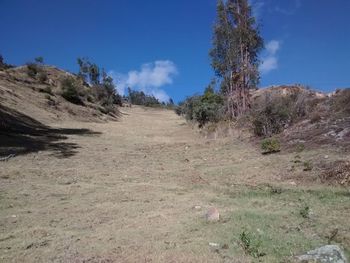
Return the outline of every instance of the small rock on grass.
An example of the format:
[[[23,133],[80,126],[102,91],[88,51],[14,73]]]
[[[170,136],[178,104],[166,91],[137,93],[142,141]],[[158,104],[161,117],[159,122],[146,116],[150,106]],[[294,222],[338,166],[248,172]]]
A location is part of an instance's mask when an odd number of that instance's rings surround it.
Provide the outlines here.
[[[312,250],[303,255],[297,256],[296,258],[297,262],[304,263],[348,263],[348,262],[342,250],[336,245],[328,245]]]
[[[220,215],[218,209],[214,207],[210,207],[212,208],[209,208],[206,214],[206,220],[209,222],[215,222],[219,221],[220,217]]]
[[[219,248],[220,246],[220,244],[212,242],[209,242],[209,246],[215,248]]]

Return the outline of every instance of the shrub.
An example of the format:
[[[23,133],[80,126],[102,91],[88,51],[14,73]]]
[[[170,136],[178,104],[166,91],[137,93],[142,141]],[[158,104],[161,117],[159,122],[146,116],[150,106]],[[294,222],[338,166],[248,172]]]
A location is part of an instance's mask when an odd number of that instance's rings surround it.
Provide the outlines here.
[[[34,59],[36,63],[41,64],[45,63],[44,62],[44,58],[42,56],[38,56],[40,57],[37,57]]]
[[[261,244],[261,240],[257,240],[253,235],[245,231],[243,231],[240,235],[240,242],[242,247],[245,252],[246,253],[255,258],[258,258],[263,256],[266,255],[265,253],[261,252],[261,248],[260,250]]]
[[[47,81],[48,77],[46,72],[42,70],[43,71],[41,71],[36,75],[38,75],[38,79],[41,83],[45,83]]]
[[[273,138],[266,138],[268,139],[264,139],[261,143],[261,148],[263,152],[263,154],[267,154],[279,152],[280,150],[280,143],[277,139]]]
[[[78,84],[76,80],[72,77],[69,76],[69,77],[64,78],[61,83],[62,89],[62,97],[66,99],[68,101],[75,104],[82,105],[84,104],[79,95],[78,88]]]
[[[304,206],[300,209],[299,214],[304,218],[309,218],[310,212],[310,207],[307,205]]]
[[[13,68],[15,66],[6,63],[4,60],[3,56],[0,54],[0,70],[9,69],[9,68]]]
[[[313,165],[312,165],[311,161],[306,161],[303,163],[304,169],[303,167],[303,171],[311,171],[313,169]]]
[[[150,107],[158,107],[162,106],[162,105],[159,100],[152,95],[148,95],[146,94],[142,91],[136,91],[129,88],[128,91],[129,96],[129,100],[132,104],[136,105],[140,105]]]
[[[50,95],[54,95],[53,94],[52,90],[50,86],[46,86],[45,88],[41,88],[40,87],[39,92],[46,93]]]
[[[311,115],[310,120],[310,121],[312,124],[320,122],[322,118],[320,114],[317,112],[315,112]]]
[[[337,91],[335,95],[331,98],[331,105],[332,109],[336,112],[348,114],[350,114],[350,88],[346,89]]]
[[[182,102],[175,108],[175,112],[179,115],[185,116],[186,120],[193,120],[199,123],[199,127],[201,127],[208,123],[213,122],[217,122],[223,119],[223,99],[220,95],[215,93],[213,89],[207,88],[204,95],[196,95],[189,97],[183,102]]]
[[[290,94],[285,96],[281,95],[266,94],[263,98],[259,100],[253,105],[253,109],[251,113],[253,127],[255,135],[260,136],[269,137],[275,134],[282,132],[284,128],[291,124],[294,121],[306,115],[308,110],[306,101],[307,99],[307,93],[301,90],[297,90]]]
[[[32,63],[28,63],[27,66],[27,72],[28,76],[32,78],[36,78],[37,75],[41,70],[40,66],[36,65],[38,64]]]

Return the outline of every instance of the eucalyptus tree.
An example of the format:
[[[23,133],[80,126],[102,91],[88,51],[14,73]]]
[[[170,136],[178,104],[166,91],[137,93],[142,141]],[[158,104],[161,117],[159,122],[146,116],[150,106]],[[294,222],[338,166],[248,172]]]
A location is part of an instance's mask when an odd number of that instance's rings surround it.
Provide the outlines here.
[[[225,2],[222,0],[218,0],[217,9],[217,19],[214,27],[213,40],[213,47],[210,52],[212,60],[212,66],[216,74],[221,80],[221,90],[226,98],[226,104],[229,115],[233,118],[244,114],[250,107],[250,90],[256,88],[259,81],[259,75],[258,68],[259,64],[258,55],[263,46],[263,40],[260,34],[256,20],[252,12],[252,8],[247,0],[228,0]]]

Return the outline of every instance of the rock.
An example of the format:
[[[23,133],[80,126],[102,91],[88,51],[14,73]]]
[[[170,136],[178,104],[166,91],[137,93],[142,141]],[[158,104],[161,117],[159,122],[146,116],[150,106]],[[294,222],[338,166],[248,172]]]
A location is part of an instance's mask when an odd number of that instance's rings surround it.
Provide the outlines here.
[[[343,252],[338,246],[334,245],[328,245],[324,246],[308,252],[304,255],[298,256],[296,257],[297,261],[297,262],[306,263],[348,263],[348,262]]]
[[[197,205],[196,204],[193,208],[196,210],[200,210],[201,208],[201,206]]]
[[[327,159],[330,157],[327,155],[325,155],[324,158]]]
[[[211,242],[210,241],[209,246],[215,248],[219,248],[220,246],[220,244]]]
[[[209,222],[215,222],[219,221],[220,217],[219,211],[214,207],[213,207],[209,209],[208,210],[206,214],[206,220]]]

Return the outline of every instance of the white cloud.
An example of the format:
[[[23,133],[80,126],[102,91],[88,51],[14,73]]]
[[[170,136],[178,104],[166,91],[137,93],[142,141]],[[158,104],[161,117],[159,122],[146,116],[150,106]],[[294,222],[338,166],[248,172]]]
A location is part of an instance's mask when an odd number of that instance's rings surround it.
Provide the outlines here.
[[[252,7],[254,17],[258,19],[260,18],[262,14],[263,8],[265,6],[265,2],[261,0],[249,0],[249,3]]]
[[[278,61],[277,52],[279,51],[280,47],[280,41],[274,40],[272,40],[266,44],[266,53],[263,59],[262,63],[259,68],[262,73],[262,74],[266,74],[278,68]]]
[[[278,61],[276,57],[268,57],[264,59],[260,67],[260,71],[264,74],[268,73],[269,72],[278,68]]]
[[[128,87],[135,89],[144,91],[146,94],[150,94],[154,96],[161,101],[168,101],[169,97],[164,90],[159,88],[165,85],[172,84],[174,76],[178,73],[176,65],[172,61],[166,60],[160,60],[152,63],[143,64],[140,70],[134,70],[130,71],[126,74],[115,73],[114,71],[110,71],[109,73],[115,80],[117,88],[119,94],[124,95],[125,91]]]
[[[267,51],[269,55],[275,55],[279,49],[280,47],[280,42],[276,40],[271,40],[271,41],[267,43],[266,48]]]
[[[292,5],[290,8],[283,8],[279,6],[275,6],[274,11],[281,14],[291,16],[289,15],[294,15],[302,5],[302,4],[301,0],[293,0],[295,1],[291,1]]]

